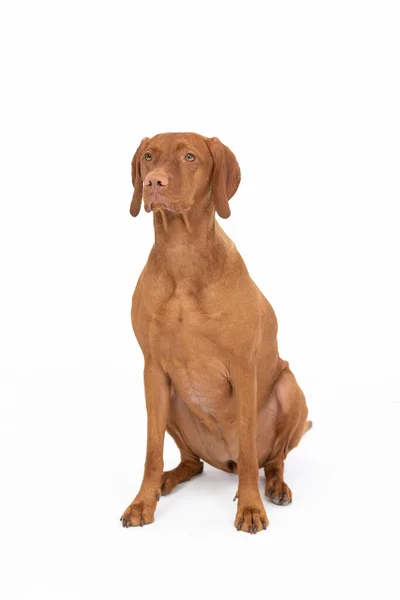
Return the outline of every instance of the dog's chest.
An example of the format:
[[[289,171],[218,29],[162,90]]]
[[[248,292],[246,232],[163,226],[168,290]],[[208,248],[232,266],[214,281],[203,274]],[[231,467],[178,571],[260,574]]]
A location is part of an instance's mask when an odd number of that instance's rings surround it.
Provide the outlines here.
[[[160,304],[150,317],[148,331],[148,337],[152,356],[163,364],[173,364],[177,366],[185,366],[200,356],[215,357],[219,356],[222,331],[222,311],[215,306],[194,295],[186,293],[176,293]]]
[[[236,444],[235,431],[236,408],[229,376],[229,320],[226,307],[209,288],[205,294],[188,293],[173,289],[167,298],[152,297],[148,287],[135,304],[132,314],[132,322],[136,335],[144,353],[161,366],[170,377],[177,411],[182,408],[182,421],[180,426],[184,429],[189,421],[197,424],[194,429],[205,427],[207,431],[212,432],[212,438],[224,438],[223,447]],[[235,453],[231,450],[229,456]]]

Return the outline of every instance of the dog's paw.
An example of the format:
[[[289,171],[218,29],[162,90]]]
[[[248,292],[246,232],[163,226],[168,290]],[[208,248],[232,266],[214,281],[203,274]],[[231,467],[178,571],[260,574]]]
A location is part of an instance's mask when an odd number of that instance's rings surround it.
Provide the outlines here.
[[[176,487],[179,482],[179,481],[173,469],[172,471],[168,471],[163,473],[161,487],[161,494],[163,495],[167,495]]]
[[[267,481],[265,489],[265,494],[268,499],[275,504],[283,506],[290,504],[292,501],[292,493],[290,489],[286,483],[279,478],[274,478],[269,481]]]
[[[152,523],[154,520],[154,515],[160,495],[160,491],[158,491],[148,497],[144,498],[137,497],[127,508],[120,519],[122,526],[127,528],[146,525]]]
[[[242,531],[250,533],[255,533],[266,529],[269,523],[268,519],[261,500],[259,502],[248,504],[239,504],[235,520],[235,526],[238,531]]]
[[[202,473],[203,471],[204,465],[201,461],[182,462],[174,469],[163,473],[161,485],[161,495],[167,495],[179,484],[188,481],[193,477]]]

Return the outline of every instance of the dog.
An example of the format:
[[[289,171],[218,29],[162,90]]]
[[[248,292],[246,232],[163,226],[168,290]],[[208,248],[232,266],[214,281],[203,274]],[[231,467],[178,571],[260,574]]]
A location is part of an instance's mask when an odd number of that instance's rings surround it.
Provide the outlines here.
[[[239,165],[232,151],[216,138],[209,138],[193,133],[164,133],[142,140],[132,160],[132,180],[134,191],[130,207],[131,216],[137,217],[143,201],[145,212],[153,212],[155,241],[134,292],[131,315],[133,329],[144,356],[144,382],[147,413],[147,449],[143,480],[138,494],[121,516],[123,527],[142,526],[153,522],[158,500],[177,486],[202,472],[204,462],[226,472],[238,474],[237,509],[234,525],[239,530],[254,534],[267,528],[268,520],[259,489],[259,469],[264,469],[266,479],[265,494],[274,504],[287,505],[292,501],[292,492],[284,480],[284,461],[289,451],[296,447],[305,432],[311,427],[305,397],[286,361],[279,358],[277,342],[277,321],[272,307],[250,277],[244,262],[234,244],[224,232],[215,217],[215,212],[223,219],[230,217],[229,201],[237,190],[241,177]],[[181,452],[181,462],[174,470],[163,472],[163,444],[166,430],[172,437]]]

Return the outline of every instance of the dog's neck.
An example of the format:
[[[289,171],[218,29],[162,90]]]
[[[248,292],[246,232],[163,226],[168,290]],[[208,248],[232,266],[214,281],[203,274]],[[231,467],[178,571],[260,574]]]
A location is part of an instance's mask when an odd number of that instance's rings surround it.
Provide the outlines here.
[[[155,242],[152,252],[152,258],[159,269],[171,279],[175,287],[183,291],[189,291],[194,294],[201,288],[220,277],[225,266],[229,247],[233,245],[216,221],[214,208],[211,203],[194,205],[187,213],[174,214],[166,210],[160,210],[154,213]]]

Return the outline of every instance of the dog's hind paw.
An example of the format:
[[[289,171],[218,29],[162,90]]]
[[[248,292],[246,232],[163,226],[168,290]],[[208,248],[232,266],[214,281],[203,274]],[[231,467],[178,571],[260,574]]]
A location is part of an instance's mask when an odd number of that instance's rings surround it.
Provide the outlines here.
[[[164,472],[162,478],[161,491],[162,495],[167,495],[179,484],[189,480],[193,477],[203,472],[204,464],[198,460],[197,461],[185,462],[181,462],[175,469]]]
[[[292,501],[292,493],[289,487],[282,479],[278,478],[274,478],[267,482],[265,489],[265,494],[268,499],[275,504],[283,506],[290,504]]]

